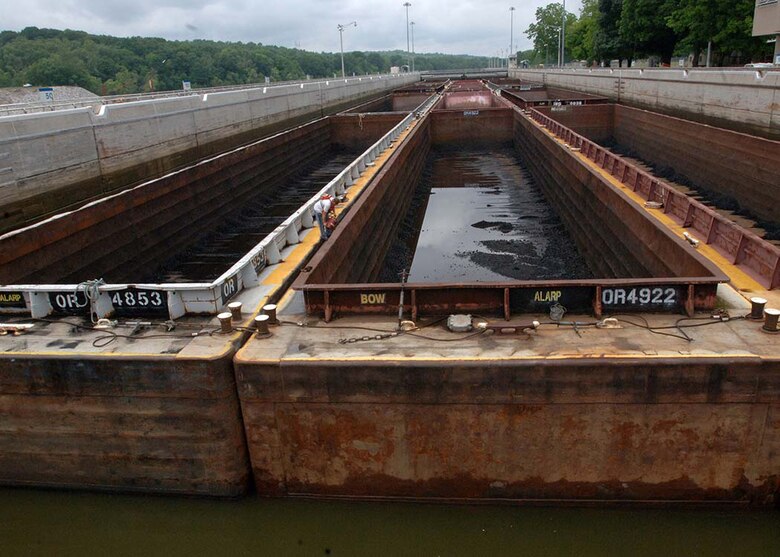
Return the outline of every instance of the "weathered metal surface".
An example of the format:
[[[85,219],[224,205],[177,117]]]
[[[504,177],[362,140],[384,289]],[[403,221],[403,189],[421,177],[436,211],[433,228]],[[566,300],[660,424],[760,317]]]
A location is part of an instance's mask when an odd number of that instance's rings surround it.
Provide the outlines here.
[[[456,90],[452,92],[448,92],[444,94],[444,100],[442,108],[452,110],[476,110],[488,108],[504,108],[505,106],[497,100],[497,97],[484,87],[480,90],[476,91],[467,90],[463,91]]]
[[[691,121],[621,105],[574,107],[566,111],[553,111],[549,108],[539,108],[539,111],[592,141],[601,142],[610,140],[659,168],[667,168],[708,190],[735,200],[741,208],[749,210],[752,214],[774,223],[780,222],[780,142],[701,124]]]
[[[411,193],[420,175],[430,144],[430,121],[426,118],[419,122],[400,146],[361,197],[342,220],[327,242],[315,255],[301,276],[306,276],[315,281],[364,281],[377,272],[382,263],[382,256],[390,242],[411,198]]]
[[[548,198],[571,230],[587,259],[605,277],[597,280],[533,282],[408,284],[404,287],[410,294],[403,305],[413,316],[458,311],[499,311],[508,317],[516,311],[547,311],[552,304],[570,296],[566,292],[587,288],[587,293],[579,292],[572,310],[592,310],[597,316],[606,311],[671,311],[691,313],[696,309],[711,309],[715,303],[715,285],[727,279],[720,271],[632,204],[629,199],[587,168],[570,153],[514,111],[493,109],[487,113],[495,119],[506,118],[504,124],[487,127],[501,140],[507,124],[517,126],[514,134],[530,167],[538,176]],[[384,175],[376,189],[370,189],[296,282],[294,288],[305,291],[307,312],[324,315],[327,320],[338,314],[361,313],[391,314],[398,311],[401,284],[369,284],[402,214],[396,205],[408,203],[411,174]],[[455,133],[446,134],[440,131],[450,125],[457,132],[461,121],[476,117],[446,110],[432,112],[421,125],[431,127],[431,141],[435,139],[438,124],[440,140],[454,139]],[[411,156],[419,158],[421,148],[405,145],[400,149],[398,165]],[[374,217],[379,207],[383,218]],[[551,292],[559,293],[555,299],[550,298]],[[422,141],[416,133],[415,145]]]
[[[390,112],[393,110],[392,101],[392,95],[388,94],[378,99],[368,101],[358,105],[340,113],[341,114],[375,113],[380,112]]]
[[[320,154],[328,147],[330,131],[326,118],[197,164],[86,207],[78,211],[2,237],[0,254],[0,284],[76,282],[100,276],[116,282],[143,279],[128,268],[138,263],[149,271],[217,225],[229,210],[239,207],[260,188],[277,185],[293,173],[298,163],[315,152]]]
[[[527,499],[669,501],[743,501],[758,506],[772,505],[780,487],[777,450],[780,445],[780,369],[777,361],[761,363],[757,358],[662,360],[597,359],[467,363],[455,361],[385,365],[368,361],[315,363],[237,361],[237,378],[256,485],[259,495],[307,494],[358,497],[389,497],[523,500]]]
[[[414,110],[423,102],[432,95],[443,90],[449,82],[441,81],[428,82],[430,83],[423,82],[405,86],[405,87],[395,90],[392,95],[392,111],[404,111],[406,112]]]
[[[573,313],[592,313],[599,317],[606,313],[617,312],[667,312],[692,314],[694,310],[710,310],[716,305],[716,285],[714,279],[686,277],[682,278],[642,279],[554,280],[541,282],[523,281],[466,284],[442,283],[438,284],[408,283],[403,286],[399,283],[334,284],[296,284],[296,288],[305,292],[307,313],[325,315],[328,321],[334,315],[359,314],[378,314],[393,315],[398,311],[401,291],[407,292],[403,309],[415,317],[419,315],[438,315],[461,312],[499,312],[508,319],[511,315],[521,313],[547,313],[557,302]]]
[[[141,288],[144,300],[157,295],[157,313],[166,305],[171,319],[190,313],[214,313],[243,288],[256,283],[265,263],[278,263],[284,248],[299,241],[298,231],[314,226],[311,207],[322,193],[341,194],[417,117],[408,113],[399,123],[395,114],[369,118],[365,127],[360,124],[366,119],[358,117],[351,128],[359,137],[353,142],[360,143],[381,136],[352,162],[335,171],[319,192],[309,192],[310,198],[299,206],[288,207],[277,216],[277,226],[260,240],[251,237],[240,253],[222,268],[199,261],[195,266],[198,273],[209,271],[216,273],[204,281],[181,285],[155,282],[155,277],[149,275],[159,263],[198,241],[198,237],[214,237],[216,228],[230,218],[248,219],[247,214],[235,215],[240,211],[251,212],[248,201],[255,203],[258,196],[279,194],[266,191],[271,186],[281,187],[281,179],[288,179],[311,161],[314,151],[305,149],[307,142],[318,140],[317,147],[325,151],[338,142],[332,138],[330,120],[325,119],[209,160],[172,175],[177,194],[190,194],[186,201],[172,210],[153,212],[153,217],[141,226],[136,221],[149,208],[168,201],[168,197],[160,198],[157,191],[171,185],[164,181],[162,186],[153,182],[108,198],[77,211],[1,237],[12,248],[18,248],[14,241],[40,238],[35,234],[53,223],[65,224],[65,238],[57,240],[73,249],[74,239],[67,237],[75,226],[84,241],[92,240],[89,233],[100,224],[100,240],[86,252],[113,250],[111,228],[105,225],[105,218],[113,219],[120,232],[129,232],[133,244],[120,252],[119,265],[111,257],[95,260],[72,257],[63,259],[62,267],[76,263],[81,275],[60,277],[61,285],[43,286],[39,282],[55,282],[33,268],[32,285],[0,287],[14,296],[23,290],[27,309],[33,317],[44,317],[56,313],[90,315],[94,320],[115,314],[117,300],[123,305],[142,299],[129,289]],[[161,238],[153,247],[164,246],[145,257],[138,257],[138,249],[147,248],[142,239],[158,239],[161,228],[174,227],[170,237]],[[88,300],[78,283],[96,276],[106,277],[112,284],[92,286]],[[107,264],[112,272],[125,273],[129,280],[144,280],[155,284],[116,284],[116,278],[104,273]],[[21,256],[41,257],[40,253],[57,248],[50,241],[39,242],[39,250]],[[187,186],[192,174],[202,190],[205,186],[209,191],[195,197]],[[417,109],[424,115],[440,98],[434,95]],[[182,206],[194,222],[189,227],[179,218]],[[223,254],[195,255],[215,263]],[[1,304],[0,312],[18,313],[19,309]],[[208,225],[197,218],[201,215],[219,220]],[[81,214],[88,214],[95,222],[81,223]],[[68,304],[64,312],[58,309],[60,297]],[[316,124],[316,128],[311,139],[305,130]],[[245,151],[253,147],[259,152],[253,157]],[[341,130],[340,137],[346,141],[348,130]],[[251,229],[251,223],[241,222],[238,226]],[[10,262],[18,254],[9,248]],[[64,271],[56,265],[48,267],[55,272]],[[225,163],[236,163],[225,172]],[[391,128],[384,135],[379,127]],[[12,267],[7,265],[0,270],[5,272]],[[256,188],[258,180],[264,187]]]
[[[631,163],[578,134],[537,110],[532,110],[531,116],[574,148],[581,152],[619,180],[650,201],[663,203],[665,211],[682,224],[697,232],[705,243],[710,244],[736,264],[755,277],[768,289],[780,287],[780,249],[731,221],[716,211],[680,192],[663,180],[641,170]],[[767,195],[771,201],[772,191],[778,189],[770,187]],[[768,139],[763,142],[771,143]]]
[[[526,90],[522,88],[507,88],[501,87],[503,97],[507,99],[514,104],[522,108],[542,106],[550,106],[559,107],[598,104],[604,104],[610,102],[608,98],[579,92],[545,86],[544,88],[533,87]]]
[[[579,107],[571,106],[558,107],[554,113],[550,107],[535,107],[539,111],[592,141],[599,143],[608,143],[614,141],[615,104],[598,104]]]
[[[473,108],[476,105],[466,104],[469,108],[435,110],[431,116],[432,124],[432,139],[435,144],[463,144],[466,137],[469,145],[511,143],[513,136],[513,128],[511,110],[505,107],[487,107]],[[445,107],[450,96],[445,94]]]
[[[334,116],[329,119],[330,125],[331,141],[335,144],[355,150],[361,150],[377,141],[402,120],[407,115],[408,111],[403,113],[342,115]],[[424,97],[414,108],[415,108],[428,97]]]
[[[231,362],[233,351],[212,359],[188,360],[161,355],[156,358],[73,356],[64,351],[60,357],[31,354],[0,357],[0,479],[0,484],[220,496],[235,496],[245,493],[250,481],[248,459]],[[51,350],[61,349],[68,342],[59,341]]]

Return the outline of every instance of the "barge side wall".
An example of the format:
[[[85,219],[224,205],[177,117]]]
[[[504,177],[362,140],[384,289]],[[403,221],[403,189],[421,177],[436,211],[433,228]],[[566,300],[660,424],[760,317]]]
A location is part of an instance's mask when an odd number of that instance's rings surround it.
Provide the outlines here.
[[[0,484],[81,489],[218,496],[235,496],[245,493],[250,484],[248,455],[237,397],[231,351],[218,358],[197,360],[160,357],[141,359],[91,356],[69,357],[22,355],[0,357],[0,480]]]
[[[323,248],[316,253],[310,262],[311,272],[304,270],[298,280],[304,277],[309,284],[338,283],[361,283],[373,281],[381,270],[387,250],[396,237],[398,230],[411,202],[414,190],[420,179],[431,144],[431,117],[426,117],[419,121],[401,146],[355,204],[349,210]]]
[[[236,360],[237,378],[256,486],[260,496],[292,495],[461,499],[738,502],[760,506],[772,506],[780,487],[780,364],[755,358],[672,361],[655,359],[619,360],[447,363],[396,362],[385,365],[369,361],[319,363],[242,361],[240,353]]]
[[[380,76],[343,79],[282,86],[255,87],[250,89],[105,105],[96,115],[90,107],[0,118],[0,159],[4,171],[0,175],[0,233],[29,223],[41,217],[150,179],[205,158],[315,118],[343,110],[360,102],[419,80],[419,73],[395,76]]]
[[[319,120],[155,180],[106,200],[81,209],[69,216],[51,220],[0,238],[0,284],[75,282],[96,274],[112,282],[136,282],[150,273],[154,268],[219,226],[225,217],[262,192],[281,186],[310,160],[322,156],[333,146],[363,150],[394,126],[404,115],[367,115],[360,123],[357,116],[335,116]]]
[[[564,125],[598,143],[616,142],[619,146],[637,154],[640,158],[662,169],[672,169],[675,174],[686,178],[693,183],[718,194],[728,196],[753,214],[772,222],[780,223],[780,141],[774,141],[647,111],[619,105],[604,106],[591,105],[574,107],[553,111],[545,107],[539,110]]]
[[[516,111],[515,116],[515,145],[549,202],[560,217],[595,275],[606,278],[674,277],[702,277],[711,275],[711,271],[693,257],[663,228],[654,224],[626,195],[615,188],[602,176],[579,160],[571,151],[526,117]]]
[[[50,220],[0,238],[0,284],[78,282],[96,274],[112,282],[136,282],[160,264],[217,226],[224,216],[263,189],[279,184],[309,158],[324,154],[330,145],[330,130],[328,119],[320,120],[176,172],[83,208],[67,216]]]

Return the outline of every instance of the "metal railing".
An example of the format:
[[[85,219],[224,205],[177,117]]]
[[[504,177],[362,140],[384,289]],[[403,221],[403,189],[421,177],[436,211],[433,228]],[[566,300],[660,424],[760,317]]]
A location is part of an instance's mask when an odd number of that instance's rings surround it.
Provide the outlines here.
[[[312,207],[323,194],[340,195],[360,177],[376,160],[415,120],[428,112],[442,96],[435,93],[365,151],[231,267],[214,281],[208,283],[106,284],[99,280],[76,284],[52,285],[0,285],[0,313],[29,313],[34,319],[54,315],[89,315],[93,320],[116,315],[158,315],[173,319],[189,314],[216,314],[228,301],[245,288],[258,285],[261,273],[268,266],[281,263],[285,248],[300,243],[301,232],[314,226]]]
[[[262,89],[266,92],[275,88],[315,85],[320,86],[324,84],[328,86],[332,83],[359,83],[366,81],[397,79],[411,74],[384,74],[373,76],[361,76],[345,78],[335,78],[312,80],[298,80],[268,83],[247,84],[239,85],[192,89],[187,91],[180,90],[106,96],[65,101],[18,103],[0,105],[0,117],[6,116],[47,112],[88,107],[92,107],[94,113],[98,113],[103,106],[113,104],[182,97],[202,96],[213,93]]]
[[[537,110],[530,109],[530,117],[617,179],[631,188],[649,202],[661,203],[662,210],[682,226],[699,233],[702,241],[712,246],[734,264],[743,267],[769,290],[780,287],[780,248],[770,243],[733,222],[713,209],[679,191],[667,182],[639,169],[634,165]]]

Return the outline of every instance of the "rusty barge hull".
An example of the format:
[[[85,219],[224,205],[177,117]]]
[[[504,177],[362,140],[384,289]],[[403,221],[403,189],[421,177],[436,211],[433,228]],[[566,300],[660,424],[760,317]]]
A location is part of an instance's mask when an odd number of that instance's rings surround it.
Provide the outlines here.
[[[424,337],[374,335],[395,328],[397,322],[381,315],[395,315],[401,303],[401,285],[372,283],[432,145],[470,138],[480,143],[513,144],[593,269],[603,278],[577,285],[606,289],[615,284],[675,279],[688,285],[687,311],[713,309],[720,271],[643,213],[640,205],[582,158],[570,138],[485,94],[472,84],[463,83],[417,126],[394,156],[394,163],[377,178],[295,284],[304,293],[307,315],[287,318],[318,328],[279,326],[270,339],[251,339],[235,356],[236,375],[256,489],[261,496],[360,498],[595,504],[732,504],[765,507],[775,505],[780,487],[780,362],[771,341],[745,320],[694,345],[636,330],[556,333],[553,328],[531,335],[496,335],[461,341],[435,327],[418,332]],[[425,325],[450,312],[493,311],[493,326],[521,330],[535,317],[545,320],[550,303],[521,308],[516,293],[525,287],[541,293],[575,284],[538,283],[530,284],[405,284],[404,314]],[[577,308],[571,320],[593,321],[576,311],[599,315],[598,298]],[[654,317],[667,325],[670,318]]]
[[[637,358],[511,362],[504,361],[376,362],[369,361],[257,363],[248,359],[246,349],[239,354],[236,370],[257,493],[266,496],[298,495],[361,498],[408,498],[424,500],[585,502],[651,504],[726,503],[771,507],[780,487],[777,453],[780,446],[780,369],[777,362],[762,362],[754,358],[668,360]]]
[[[50,356],[3,358],[0,362],[0,413],[3,417],[0,427],[0,484],[114,491],[131,491],[231,497],[245,493],[250,479],[249,463],[232,368],[232,358],[236,345],[234,341],[220,357],[186,360],[173,357]],[[68,342],[55,342],[52,351]]]

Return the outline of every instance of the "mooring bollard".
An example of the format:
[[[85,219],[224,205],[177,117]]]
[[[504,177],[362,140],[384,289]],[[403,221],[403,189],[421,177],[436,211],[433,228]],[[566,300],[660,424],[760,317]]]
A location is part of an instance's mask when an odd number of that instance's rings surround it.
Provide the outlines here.
[[[242,302],[231,302],[227,306],[231,314],[234,321],[240,321],[242,318]]]
[[[229,312],[225,312],[217,315],[217,317],[220,323],[222,333],[229,333],[233,331],[231,323],[232,319],[232,314]]]
[[[780,317],[780,310],[772,308],[768,308],[764,310],[764,314],[765,318],[764,321],[763,329],[768,332],[778,332],[778,321]]]
[[[764,319],[764,310],[767,300],[759,297],[754,297],[750,298],[751,308],[750,319],[756,320],[760,320]]]
[[[256,332],[257,336],[261,336],[268,335],[269,331],[268,326],[269,316],[264,314],[257,316],[254,320]]]
[[[263,314],[267,315],[269,319],[268,318],[268,323],[273,325],[278,324],[278,320],[276,315],[277,307],[275,304],[268,304],[262,307]]]

